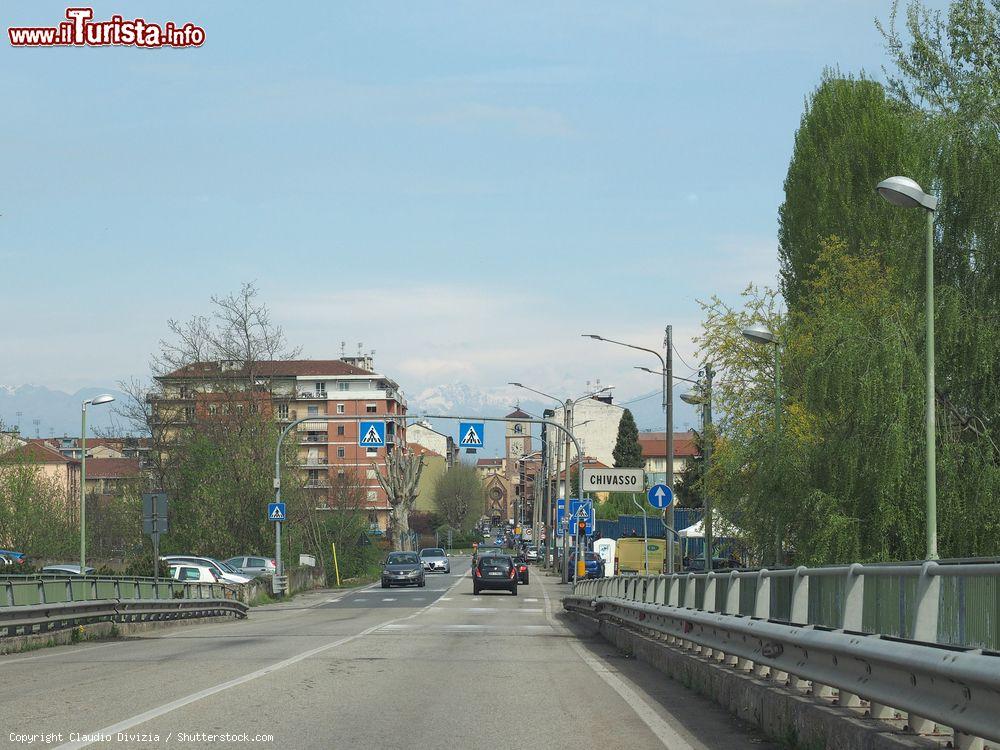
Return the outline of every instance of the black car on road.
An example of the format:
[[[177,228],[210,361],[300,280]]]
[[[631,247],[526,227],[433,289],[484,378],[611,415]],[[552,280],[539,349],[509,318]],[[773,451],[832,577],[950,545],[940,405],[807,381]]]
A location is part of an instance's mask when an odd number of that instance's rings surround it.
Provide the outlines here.
[[[525,556],[520,554],[512,557],[512,560],[516,567],[518,572],[518,583],[522,583],[526,585],[529,583],[529,575],[528,564]]]
[[[517,567],[510,556],[491,555],[480,557],[473,571],[473,584],[474,594],[478,594],[483,590],[509,590],[513,595],[517,595],[518,580]]]
[[[416,552],[392,552],[387,557],[381,575],[381,588],[388,588],[394,584],[399,585],[415,585],[419,587],[425,587],[424,567]]]

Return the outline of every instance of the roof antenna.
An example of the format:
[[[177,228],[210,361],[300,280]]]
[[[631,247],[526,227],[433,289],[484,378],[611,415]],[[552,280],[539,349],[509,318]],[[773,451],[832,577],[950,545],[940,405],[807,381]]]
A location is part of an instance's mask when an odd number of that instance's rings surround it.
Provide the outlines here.
[[[342,358],[347,355],[346,354],[346,341],[341,340],[341,358]]]

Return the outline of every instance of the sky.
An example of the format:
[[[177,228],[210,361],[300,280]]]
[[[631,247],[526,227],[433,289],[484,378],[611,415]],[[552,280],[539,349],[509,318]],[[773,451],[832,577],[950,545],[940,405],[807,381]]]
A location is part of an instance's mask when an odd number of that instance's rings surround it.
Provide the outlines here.
[[[227,294],[252,280],[291,342],[312,358],[337,358],[341,343],[376,351],[376,363],[411,395],[454,382],[491,390],[514,379],[557,394],[580,394],[589,380],[615,384],[622,399],[656,390],[656,380],[632,366],[656,364],[654,358],[580,337],[592,332],[658,349],[671,323],[679,353],[693,366],[701,300],[715,294],[734,302],[747,283],[776,284],[777,210],[795,132],[807,97],[827,66],[884,80],[885,51],[873,19],[888,17],[890,0],[717,0],[711,3],[621,2],[297,2],[285,13],[276,2],[119,2],[94,2],[96,20],[116,14],[153,21],[194,22],[206,30],[204,46],[184,49],[90,48],[0,48],[4,179],[0,180],[0,385],[34,384],[70,391],[148,375],[148,358],[166,332],[166,321],[209,312],[209,296]],[[0,14],[5,27],[56,25],[67,5],[36,0],[6,0]]]

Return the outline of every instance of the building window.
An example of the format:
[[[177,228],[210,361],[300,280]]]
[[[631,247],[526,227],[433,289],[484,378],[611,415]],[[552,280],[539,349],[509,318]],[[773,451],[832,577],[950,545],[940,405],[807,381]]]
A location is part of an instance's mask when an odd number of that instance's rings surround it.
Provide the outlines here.
[[[375,404],[367,404],[366,407],[366,413],[373,414],[377,413],[377,405]]]
[[[337,414],[344,414],[345,412],[345,405],[341,403],[342,404],[337,404]]]
[[[318,396],[326,396],[326,383],[322,381],[315,383],[315,391]]]
[[[338,387],[340,391],[348,391],[350,388],[350,384],[347,380],[338,382]]]
[[[337,425],[337,435],[340,436],[344,436],[345,434],[345,425]]]
[[[186,406],[184,410],[185,418],[188,421],[193,421],[195,417],[195,410],[194,406]]]
[[[242,415],[244,411],[244,405],[242,404],[237,404],[236,408],[237,414],[238,414]]]
[[[342,459],[346,457],[346,449],[343,447],[338,447],[337,450],[337,457]]]
[[[218,410],[218,405],[216,404],[213,404],[209,405],[209,414],[213,416],[217,414]]]
[[[341,469],[342,470],[338,470],[337,475],[339,479],[344,479],[346,478],[346,474],[345,470]]]
[[[308,416],[318,416],[319,412],[319,407],[315,405],[311,405],[307,407]]]
[[[289,405],[286,403],[282,403],[278,405],[278,417],[281,419],[287,419],[289,412]]]
[[[373,502],[377,501],[377,492],[373,490],[369,490],[367,493],[367,498],[369,502]]]
[[[376,477],[376,472],[373,468],[369,468],[367,471],[367,478],[370,479],[375,479]]]

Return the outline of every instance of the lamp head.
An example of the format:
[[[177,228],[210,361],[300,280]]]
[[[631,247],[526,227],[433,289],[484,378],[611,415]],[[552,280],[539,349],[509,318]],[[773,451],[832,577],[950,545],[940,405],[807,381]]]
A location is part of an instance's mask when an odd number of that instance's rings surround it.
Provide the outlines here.
[[[524,387],[523,384],[522,384],[518,382],[508,382],[508,385],[511,385],[517,387]]]
[[[603,337],[599,335],[593,334],[582,334],[582,337],[585,337],[590,338],[596,340],[603,340]]]
[[[778,344],[778,336],[766,329],[762,328],[754,328],[750,327],[741,329],[741,334],[746,338],[756,343],[763,344]]]
[[[922,207],[932,211],[936,210],[937,200],[934,196],[926,194],[917,182],[905,176],[894,176],[884,180],[877,185],[877,192],[888,202],[894,205],[909,208]]]
[[[694,391],[689,391],[680,395],[680,398],[686,403],[695,405],[704,403],[705,399],[702,395]]]

